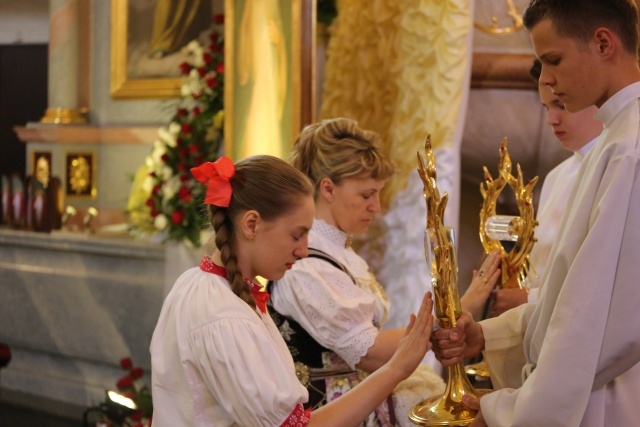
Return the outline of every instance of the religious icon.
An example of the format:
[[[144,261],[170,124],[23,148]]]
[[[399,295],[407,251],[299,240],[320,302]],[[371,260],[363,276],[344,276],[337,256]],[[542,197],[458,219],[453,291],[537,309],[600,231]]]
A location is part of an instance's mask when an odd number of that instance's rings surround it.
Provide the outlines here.
[[[95,162],[95,153],[89,152],[87,153],[67,153],[66,158],[66,195],[70,197],[80,197],[95,198],[97,195],[97,190],[95,186],[96,173]]]
[[[46,188],[51,177],[52,153],[47,151],[32,151],[31,169],[31,173],[35,178],[38,181]]]

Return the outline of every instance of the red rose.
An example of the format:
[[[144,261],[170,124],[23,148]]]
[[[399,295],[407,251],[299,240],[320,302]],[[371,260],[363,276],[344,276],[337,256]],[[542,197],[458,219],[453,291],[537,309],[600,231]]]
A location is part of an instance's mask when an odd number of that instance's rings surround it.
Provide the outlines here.
[[[191,69],[191,66],[186,62],[182,62],[179,66],[180,69],[182,74],[184,75],[188,75]]]
[[[183,107],[179,108],[178,109],[176,115],[181,118],[187,116],[188,112],[189,111],[185,108],[181,108]]]
[[[190,178],[188,174],[184,173],[183,173],[181,174],[180,175],[180,179],[182,183],[186,182]]]
[[[187,167],[185,163],[183,162],[179,162],[176,167],[179,171],[183,171],[186,170]]]
[[[128,358],[122,358],[120,361],[120,366],[123,367],[121,368],[126,370],[132,367],[132,362],[131,358],[127,357]]]
[[[215,88],[218,87],[219,84],[217,78],[214,76],[209,76],[211,77],[207,77],[205,81],[206,81],[207,86],[211,88]]]
[[[130,370],[129,376],[130,376],[132,380],[135,380],[142,377],[143,375],[143,371],[141,367],[132,367]]]
[[[224,72],[224,63],[220,62],[222,63],[218,63],[216,67],[216,72],[219,74],[223,74]]]
[[[198,68],[198,73],[200,77],[204,77],[207,73],[207,69],[205,67],[202,67]]]
[[[156,208],[154,207],[152,208],[150,213],[153,218],[154,216],[154,218],[160,214],[160,211]]]
[[[195,118],[199,116],[201,112],[201,108],[199,106],[195,106],[192,111]]]
[[[208,64],[212,62],[213,60],[213,59],[212,55],[208,53],[204,53],[203,56],[203,60]]]
[[[191,125],[187,123],[185,123],[181,125],[181,129],[182,133],[186,135],[190,135],[192,131]]]
[[[132,388],[132,381],[131,377],[127,376],[124,376],[118,380],[116,385],[117,385],[118,390],[124,390]]]
[[[146,206],[152,207],[155,206],[155,202],[153,198],[148,198],[146,202]]]
[[[128,392],[123,393],[124,396],[132,400],[135,400],[135,393],[130,391]]]
[[[178,194],[179,198],[184,202],[187,203],[191,201],[192,200],[192,196],[190,191],[186,187],[182,187],[179,191]]]
[[[217,14],[213,16],[213,22],[216,24],[224,24],[224,14]]]
[[[183,221],[185,216],[184,212],[180,210],[177,211],[173,213],[171,218],[173,223],[177,225],[183,224],[182,223]]]
[[[210,35],[210,39],[212,42],[216,42],[219,39],[220,35],[217,31],[213,31]]]
[[[196,144],[194,143],[189,146],[189,150],[191,152],[189,153],[196,154],[200,151],[200,147]]]
[[[168,154],[166,153],[165,153],[161,156],[161,160],[165,163],[166,163],[168,158]]]
[[[211,45],[210,43],[209,49],[211,52],[216,53],[220,51],[220,46],[216,43],[212,43]]]
[[[161,190],[161,186],[158,184],[156,184],[153,188],[152,193],[153,195],[157,195],[159,194]],[[127,358],[129,365],[129,367],[132,365],[131,360]],[[124,368],[123,366],[123,369],[128,369],[128,368]],[[122,367],[122,364],[121,365]]]

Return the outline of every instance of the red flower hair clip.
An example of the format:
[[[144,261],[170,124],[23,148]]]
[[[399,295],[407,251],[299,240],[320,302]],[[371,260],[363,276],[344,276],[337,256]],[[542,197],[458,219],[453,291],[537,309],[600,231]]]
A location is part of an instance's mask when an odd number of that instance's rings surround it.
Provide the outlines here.
[[[228,207],[232,196],[232,188],[229,180],[235,175],[235,168],[232,160],[225,156],[222,156],[214,162],[207,162],[190,170],[194,177],[200,182],[207,186],[207,190],[204,202],[206,204],[211,204],[220,207]]]

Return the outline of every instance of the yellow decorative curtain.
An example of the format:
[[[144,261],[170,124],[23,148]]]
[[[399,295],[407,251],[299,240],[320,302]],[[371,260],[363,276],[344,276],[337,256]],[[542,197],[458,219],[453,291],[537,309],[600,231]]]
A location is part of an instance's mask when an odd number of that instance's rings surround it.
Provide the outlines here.
[[[408,174],[416,168],[416,151],[422,149],[427,133],[431,132],[434,149],[452,146],[462,98],[469,55],[469,33],[472,29],[469,0],[337,0],[338,15],[330,28],[331,37],[328,45],[323,98],[320,115],[324,118],[341,116],[353,118],[363,127],[377,131],[383,138],[385,151],[396,163],[399,172],[386,184],[384,198],[386,203],[405,186]]]

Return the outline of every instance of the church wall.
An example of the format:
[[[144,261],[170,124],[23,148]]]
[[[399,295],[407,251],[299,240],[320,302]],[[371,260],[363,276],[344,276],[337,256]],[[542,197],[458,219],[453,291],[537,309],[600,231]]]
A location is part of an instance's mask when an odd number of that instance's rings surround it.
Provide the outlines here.
[[[2,0],[0,3],[0,44],[44,44],[48,43],[49,37],[49,8],[48,1],[38,0]]]

